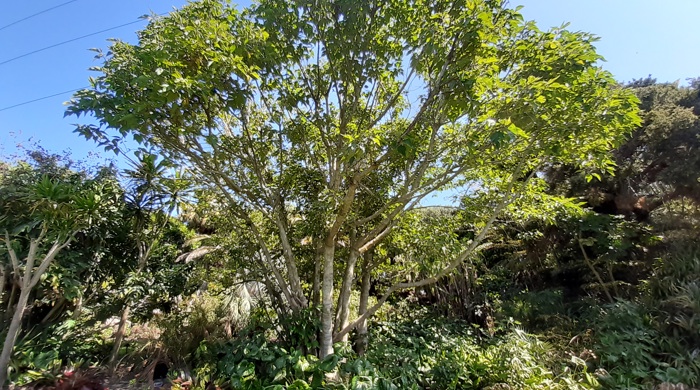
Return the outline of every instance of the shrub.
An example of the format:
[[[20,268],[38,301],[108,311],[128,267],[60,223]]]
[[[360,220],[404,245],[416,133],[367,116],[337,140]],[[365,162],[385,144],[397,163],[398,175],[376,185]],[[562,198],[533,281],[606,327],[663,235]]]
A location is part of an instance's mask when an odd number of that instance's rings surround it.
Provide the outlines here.
[[[509,329],[502,335],[491,338],[478,336],[473,327],[466,322],[433,317],[426,312],[419,312],[411,319],[374,325],[367,359],[375,368],[380,378],[390,378],[391,383],[399,388],[464,389],[503,385],[521,389],[561,389],[590,388],[597,384],[595,379],[587,373],[587,367],[582,360],[559,361],[559,355],[553,353],[548,345],[519,329]]]
[[[99,324],[95,324],[84,318],[77,321],[70,319],[47,327],[37,328],[25,334],[16,344],[10,365],[11,369],[10,379],[13,384],[21,386],[31,382],[43,381],[52,382],[61,374],[64,368],[68,366],[72,367],[87,366],[97,364],[104,360],[108,355],[110,346],[102,335]]]

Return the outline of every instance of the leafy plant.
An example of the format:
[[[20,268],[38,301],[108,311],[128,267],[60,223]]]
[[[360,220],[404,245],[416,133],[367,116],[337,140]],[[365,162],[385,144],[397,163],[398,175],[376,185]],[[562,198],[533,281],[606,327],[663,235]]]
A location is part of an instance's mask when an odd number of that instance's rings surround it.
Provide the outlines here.
[[[445,317],[433,317],[424,311],[411,313],[413,318],[377,324],[373,329],[371,346],[366,358],[377,371],[377,375],[398,388],[434,388],[447,389],[482,388],[504,384],[515,388],[546,389],[590,388],[597,385],[595,378],[589,374],[585,363],[573,360],[561,362],[559,355],[553,354],[550,346],[517,328],[508,329],[504,334],[493,338],[480,336],[470,324],[457,320],[445,321]]]
[[[99,364],[108,356],[109,346],[100,330],[99,325],[84,318],[77,320],[69,319],[57,324],[46,327],[40,327],[26,334],[16,342],[13,358],[10,363],[11,370],[10,381],[16,385],[41,382],[53,383],[62,373],[65,367],[75,368]]]

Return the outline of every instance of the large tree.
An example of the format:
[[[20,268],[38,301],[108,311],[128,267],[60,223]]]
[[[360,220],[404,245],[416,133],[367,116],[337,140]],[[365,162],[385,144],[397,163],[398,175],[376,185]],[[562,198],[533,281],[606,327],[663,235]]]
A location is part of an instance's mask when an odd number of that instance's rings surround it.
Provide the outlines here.
[[[600,182],[586,183],[582,176],[577,174],[572,166],[556,166],[549,172],[548,179],[555,191],[570,196],[581,196],[598,212],[623,215],[642,221],[648,220],[652,212],[663,206],[679,202],[700,204],[700,124],[700,81],[692,80],[689,86],[682,86],[677,83],[658,83],[655,79],[646,78],[633,81],[627,86],[640,98],[643,122],[613,154],[617,167],[617,174],[604,176]]]
[[[592,35],[560,29],[542,32],[499,0],[419,1],[264,0],[240,12],[217,0],[202,0],[151,22],[139,35],[138,45],[115,41],[90,88],[76,93],[67,113],[95,115],[99,124],[78,126],[77,132],[112,149],[126,136],[159,149],[162,156],[185,166],[201,179],[200,183],[218,191],[220,201],[237,219],[259,248],[256,264],[282,299],[286,310],[295,311],[306,307],[319,288],[321,309],[320,356],[333,352],[333,344],[373,314],[394,291],[430,284],[453,270],[473,253],[498,214],[520,194],[537,189],[527,182],[542,165],[560,161],[590,171],[612,169],[608,153],[638,121],[634,95],[618,87],[609,73],[599,68]],[[453,185],[486,183],[498,193],[480,224],[481,229],[458,256],[444,260],[432,275],[419,280],[396,279],[361,316],[350,324],[345,313],[335,321],[334,304],[335,274],[343,275],[337,302],[347,312],[347,292],[354,288],[355,263],[386,237],[400,220],[428,194]]]

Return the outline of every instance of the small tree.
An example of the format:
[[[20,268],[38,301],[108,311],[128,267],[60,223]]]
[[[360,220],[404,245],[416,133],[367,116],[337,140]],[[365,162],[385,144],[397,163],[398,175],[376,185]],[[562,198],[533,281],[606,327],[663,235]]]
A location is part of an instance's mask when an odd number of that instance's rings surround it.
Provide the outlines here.
[[[217,0],[201,0],[152,22],[140,33],[138,46],[116,41],[91,88],[78,92],[67,114],[93,114],[100,124],[79,126],[77,132],[112,149],[127,135],[158,148],[160,155],[195,172],[203,186],[211,186],[259,247],[261,260],[255,263],[292,312],[305,308],[320,288],[321,313],[320,356],[333,353],[333,345],[373,314],[393,292],[434,283],[472,255],[497,216],[511,202],[534,188],[526,183],[545,163],[564,162],[591,170],[612,168],[608,152],[638,121],[635,96],[617,86],[610,74],[599,68],[592,35],[557,29],[543,33],[500,0],[418,1],[335,1],[263,0],[241,13]],[[355,322],[347,323],[347,292],[354,287],[356,261],[382,241],[407,213],[433,192],[450,186],[487,179],[498,193],[471,244],[432,275],[420,280],[397,279]],[[335,274],[344,274],[339,301],[334,304]],[[310,258],[312,274],[299,267]]]
[[[3,269],[8,262],[12,282],[18,284],[20,293],[7,332],[0,357],[0,386],[6,382],[11,355],[21,326],[21,321],[29,302],[30,292],[40,281],[60,252],[70,245],[74,238],[88,227],[99,222],[108,207],[114,207],[114,203],[118,198],[118,186],[110,174],[98,174],[93,177],[58,167],[49,171],[40,165],[36,166],[21,162],[0,172],[0,228],[6,259],[3,263]]]
[[[126,181],[125,206],[122,213],[123,222],[128,230],[128,235],[136,249],[137,257],[135,262],[136,268],[130,273],[129,278],[138,279],[146,269],[148,262],[157,246],[163,238],[173,213],[187,190],[188,182],[178,174],[169,175],[171,167],[166,160],[158,159],[156,155],[140,151],[131,168],[124,171]],[[110,374],[116,369],[118,355],[126,330],[134,298],[125,290],[125,301],[121,311],[119,324],[115,336],[113,348],[109,361]]]

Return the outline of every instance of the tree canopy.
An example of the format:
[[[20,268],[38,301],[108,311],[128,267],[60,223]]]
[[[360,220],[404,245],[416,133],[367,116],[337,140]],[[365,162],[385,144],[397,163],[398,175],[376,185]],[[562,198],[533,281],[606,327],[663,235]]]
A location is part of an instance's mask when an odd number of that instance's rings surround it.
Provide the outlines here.
[[[499,213],[523,194],[543,189],[529,184],[529,179],[549,164],[566,163],[582,169],[591,177],[613,169],[610,152],[639,122],[635,95],[617,85],[610,74],[600,68],[593,35],[557,28],[543,32],[500,0],[359,2],[345,1],[264,0],[242,11],[215,0],[201,0],[163,17],[154,17],[134,45],[119,40],[112,45],[89,88],[78,92],[68,108],[67,114],[96,116],[98,125],[78,125],[76,132],[114,150],[126,136],[157,150],[160,156],[184,166],[219,195],[219,201],[256,242],[260,255],[257,263],[281,298],[280,311],[306,308],[315,289],[321,288],[322,324],[319,355],[332,354],[332,345],[380,307],[391,292],[435,282],[470,257]],[[355,262],[382,241],[422,198],[440,189],[470,185],[490,189],[494,199],[480,224],[481,229],[457,255],[444,261],[439,270],[421,280],[395,279],[375,306],[366,310],[357,321],[334,326],[334,294],[336,269],[344,274],[337,305],[345,311],[345,297],[353,284]],[[310,288],[313,275],[300,272],[300,263],[311,262],[322,277]]]

